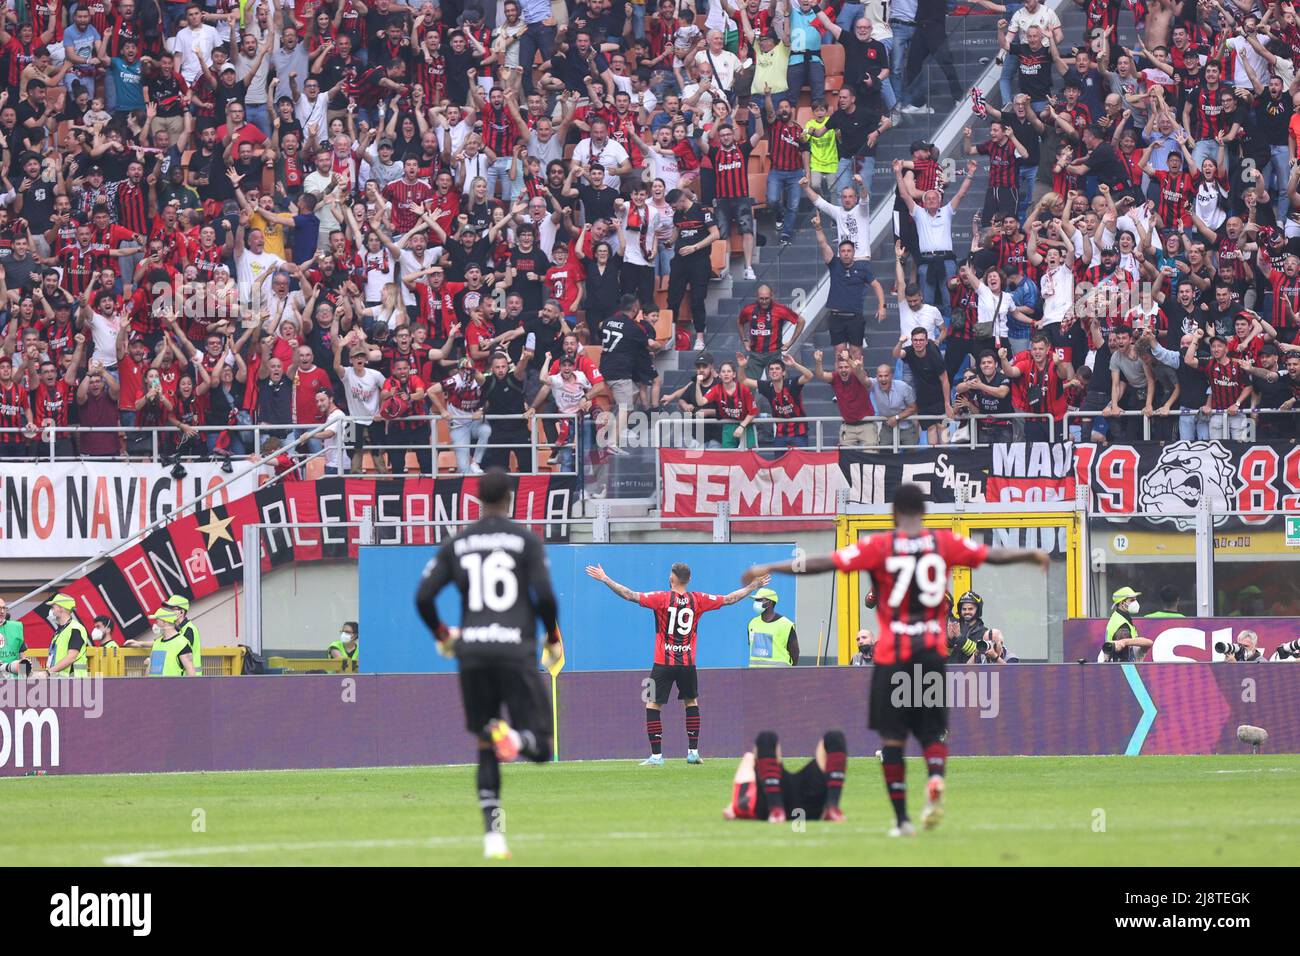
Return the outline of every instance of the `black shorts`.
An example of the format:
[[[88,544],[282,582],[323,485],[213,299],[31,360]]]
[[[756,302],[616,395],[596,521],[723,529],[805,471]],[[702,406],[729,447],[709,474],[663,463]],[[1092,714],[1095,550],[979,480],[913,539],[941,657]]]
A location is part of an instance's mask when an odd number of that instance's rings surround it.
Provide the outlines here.
[[[531,731],[540,739],[551,735],[551,710],[541,673],[531,666],[513,664],[461,667],[459,676],[467,730],[481,736],[490,720],[501,716],[504,705],[513,729]]]
[[[782,795],[787,817],[803,810],[805,820],[817,820],[821,818],[825,807],[827,791],[825,775],[817,764],[813,758],[799,771],[793,773],[783,768],[781,783]],[[766,794],[761,786],[757,786],[755,815],[757,819],[767,820],[769,809]]]
[[[649,676],[653,686],[655,703],[661,706],[670,699],[673,684],[677,686],[679,699],[686,700],[698,698],[698,679],[697,668],[693,665],[667,665],[655,663]]]
[[[875,664],[873,671],[868,726],[884,739],[906,740],[910,732],[924,745],[936,741],[947,731],[946,699],[941,698],[941,704],[926,706],[922,701],[922,691],[927,685],[928,675],[936,673],[943,687],[945,661],[937,652],[928,651],[911,661],[893,664]],[[906,681],[896,681],[896,675],[905,675]]]
[[[386,437],[383,424],[377,421],[367,425],[354,423],[351,430],[351,439],[347,444],[348,455],[354,455],[361,451],[384,446]]]
[[[837,346],[843,344],[860,347],[864,345],[866,321],[864,316],[860,314],[853,314],[831,311],[828,316],[828,324],[832,345]]]

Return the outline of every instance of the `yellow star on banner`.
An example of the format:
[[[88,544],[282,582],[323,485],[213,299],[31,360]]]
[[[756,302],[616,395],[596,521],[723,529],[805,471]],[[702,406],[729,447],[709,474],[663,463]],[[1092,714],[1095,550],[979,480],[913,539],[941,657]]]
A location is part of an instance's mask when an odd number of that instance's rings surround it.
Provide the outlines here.
[[[234,539],[228,528],[234,519],[233,515],[224,519],[218,518],[215,510],[210,513],[210,521],[205,525],[198,526],[198,530],[207,535],[206,547],[210,549],[217,539],[223,539],[234,543]]]

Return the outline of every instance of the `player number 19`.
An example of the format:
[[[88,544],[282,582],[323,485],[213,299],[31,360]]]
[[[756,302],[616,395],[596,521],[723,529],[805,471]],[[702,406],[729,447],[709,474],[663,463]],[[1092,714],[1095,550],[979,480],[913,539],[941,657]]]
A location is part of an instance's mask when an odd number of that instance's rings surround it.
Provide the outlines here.
[[[495,551],[485,557],[480,553],[468,553],[461,558],[461,563],[467,574],[469,588],[468,603],[470,611],[480,612],[485,607],[494,612],[504,612],[515,604],[518,594],[518,583],[514,573],[515,560],[504,551]]]
[[[885,567],[894,577],[894,584],[888,599],[889,607],[896,608],[901,606],[911,586],[915,583],[922,604],[928,607],[936,607],[944,600],[947,568],[943,559],[939,554],[929,553],[918,557],[910,555],[896,555],[886,558]]]
[[[683,637],[689,636],[693,627],[694,611],[689,607],[668,607],[667,634]]]

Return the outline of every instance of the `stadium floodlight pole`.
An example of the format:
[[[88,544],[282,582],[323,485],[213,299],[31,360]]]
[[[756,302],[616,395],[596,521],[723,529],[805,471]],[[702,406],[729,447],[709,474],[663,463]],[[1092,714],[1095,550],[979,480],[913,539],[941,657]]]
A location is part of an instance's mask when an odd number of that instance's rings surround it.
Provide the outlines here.
[[[200,505],[202,501],[210,499],[217,493],[265,466],[262,461],[252,462],[244,470],[235,472],[212,488],[204,490],[201,494],[154,521],[114,547],[84,560],[69,571],[63,573],[12,602],[15,607],[20,606],[29,600],[37,599],[41,594],[72,580],[98,562],[108,558],[140,540]],[[292,451],[301,443],[310,440],[311,434],[306,432],[280,448],[281,453]]]

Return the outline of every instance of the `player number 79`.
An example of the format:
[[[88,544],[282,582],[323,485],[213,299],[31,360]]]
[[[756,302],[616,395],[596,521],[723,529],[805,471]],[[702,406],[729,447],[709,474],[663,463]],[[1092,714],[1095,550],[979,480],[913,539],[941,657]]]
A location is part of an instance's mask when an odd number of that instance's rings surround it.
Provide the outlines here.
[[[944,600],[947,569],[943,557],[934,553],[927,553],[918,558],[911,555],[892,555],[885,560],[885,568],[894,578],[894,584],[888,599],[889,607],[900,608],[914,580],[919,592],[921,602],[927,607],[936,607]]]

